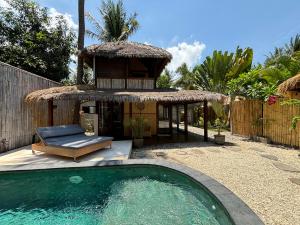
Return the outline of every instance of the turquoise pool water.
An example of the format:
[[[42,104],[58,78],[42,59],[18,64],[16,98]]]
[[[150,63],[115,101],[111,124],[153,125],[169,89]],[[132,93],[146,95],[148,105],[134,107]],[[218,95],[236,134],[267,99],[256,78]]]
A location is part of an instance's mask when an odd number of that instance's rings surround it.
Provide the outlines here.
[[[0,173],[0,224],[22,224],[26,225],[45,224],[55,224],[62,225],[66,224],[133,225],[229,225],[233,224],[224,209],[215,198],[201,187],[198,183],[186,176],[173,170],[162,167],[152,166],[120,166],[116,167],[99,167],[64,169]]]

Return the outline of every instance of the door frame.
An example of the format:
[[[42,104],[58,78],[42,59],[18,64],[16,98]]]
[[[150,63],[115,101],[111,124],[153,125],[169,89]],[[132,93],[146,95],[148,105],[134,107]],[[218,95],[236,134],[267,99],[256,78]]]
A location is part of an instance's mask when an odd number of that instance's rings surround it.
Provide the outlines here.
[[[115,137],[117,136],[116,133],[113,128],[113,111],[116,104],[116,102],[108,101],[103,101],[103,103],[106,103],[110,112],[109,121],[107,121],[109,125],[109,126],[105,127],[107,128],[107,132],[104,133],[101,129],[102,129],[99,125],[103,123],[99,121],[103,120],[102,119],[101,104],[102,103],[101,101],[97,101],[96,104],[96,112],[98,115],[98,134],[101,136],[105,136],[107,135]],[[121,137],[116,137],[119,138],[123,138],[124,136],[124,103],[122,102],[119,104],[122,106],[117,106],[117,107],[122,109],[120,109],[121,123]]]

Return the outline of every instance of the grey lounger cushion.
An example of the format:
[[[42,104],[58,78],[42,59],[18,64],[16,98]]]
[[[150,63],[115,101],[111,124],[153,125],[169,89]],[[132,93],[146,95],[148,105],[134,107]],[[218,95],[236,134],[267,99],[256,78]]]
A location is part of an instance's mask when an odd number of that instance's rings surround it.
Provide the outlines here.
[[[64,125],[60,126],[46,127],[37,128],[37,134],[43,139],[54,137],[57,137],[71,135],[80,134],[84,134],[85,130],[78,125]]]
[[[90,136],[86,136],[85,133],[84,129],[82,128],[78,125],[65,125],[61,126],[45,127],[37,128],[37,132],[38,136],[42,139],[45,144],[49,146],[62,147],[77,149],[95,144],[113,140],[113,137]]]
[[[77,149],[80,148],[95,144],[113,140],[113,138],[111,137],[91,136],[87,136],[83,134],[78,134],[76,135],[72,135],[57,137],[48,138],[44,140],[47,145],[51,146],[64,147]]]

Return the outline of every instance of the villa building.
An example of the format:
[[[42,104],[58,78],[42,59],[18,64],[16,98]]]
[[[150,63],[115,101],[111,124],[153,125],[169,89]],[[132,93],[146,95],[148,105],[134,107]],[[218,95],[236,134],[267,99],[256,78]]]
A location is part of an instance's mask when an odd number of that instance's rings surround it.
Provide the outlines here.
[[[92,69],[94,75],[95,83],[95,87],[85,86],[69,86],[46,89],[34,92],[27,96],[26,101],[31,102],[47,100],[49,108],[49,125],[51,125],[51,114],[53,117],[53,100],[74,100],[89,101],[93,102],[92,107],[96,107],[92,111],[96,114],[97,126],[95,129],[99,135],[112,136],[117,139],[130,137],[131,133],[126,125],[130,118],[138,117],[143,117],[147,123],[145,135],[149,136],[166,135],[172,136],[174,132],[181,132],[188,136],[188,119],[187,112],[188,104],[202,103],[204,114],[204,140],[208,140],[207,133],[207,101],[222,101],[225,97],[220,94],[197,90],[158,89],[156,86],[156,81],[166,66],[172,59],[172,55],[163,49],[144,44],[129,42],[110,42],[99,45],[94,45],[87,47],[79,54]]]

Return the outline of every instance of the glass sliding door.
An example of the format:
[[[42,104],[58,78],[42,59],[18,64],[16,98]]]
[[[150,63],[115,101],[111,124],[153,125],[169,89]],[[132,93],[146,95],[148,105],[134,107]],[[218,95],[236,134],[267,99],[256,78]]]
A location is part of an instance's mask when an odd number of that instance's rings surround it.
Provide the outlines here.
[[[98,105],[99,125],[99,135],[106,136],[112,136],[116,139],[119,139],[123,138],[124,134],[123,121],[123,107],[124,109],[123,103],[109,102],[98,102],[97,105]]]

